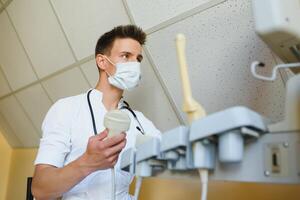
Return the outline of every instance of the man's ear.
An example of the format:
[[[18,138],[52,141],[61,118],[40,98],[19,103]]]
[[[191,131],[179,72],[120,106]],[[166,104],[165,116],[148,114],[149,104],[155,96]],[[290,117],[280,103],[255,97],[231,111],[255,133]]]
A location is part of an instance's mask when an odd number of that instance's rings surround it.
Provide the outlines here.
[[[104,70],[106,69],[105,60],[104,56],[100,54],[97,54],[96,58],[95,58],[97,66],[99,69]]]

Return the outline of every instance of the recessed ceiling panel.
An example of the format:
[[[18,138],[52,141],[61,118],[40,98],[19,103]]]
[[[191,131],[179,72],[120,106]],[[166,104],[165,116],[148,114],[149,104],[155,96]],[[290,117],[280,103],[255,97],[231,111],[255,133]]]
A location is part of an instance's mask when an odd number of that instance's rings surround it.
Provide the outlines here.
[[[135,22],[138,25],[145,29],[148,29],[158,25],[166,21],[183,13],[198,7],[206,5],[208,3],[220,2],[220,0],[178,0],[174,1],[158,0],[125,0],[126,3]]]
[[[39,136],[40,134],[38,133],[20,105],[17,101],[14,96],[10,96],[5,98],[0,101],[0,111],[3,116],[13,131],[19,139],[24,146],[25,147],[34,147],[38,146],[39,142]]]
[[[41,130],[41,128],[42,122],[47,112],[52,104],[52,103],[43,89],[40,84],[36,84],[36,85],[31,86],[16,93],[16,96],[23,107],[33,122],[37,130]]]
[[[62,73],[50,78],[50,79],[46,80],[42,83],[50,96],[53,102],[54,102],[61,98],[76,95],[87,91],[90,87],[88,83],[81,72],[78,67],[76,67]]]
[[[11,147],[16,148],[20,147],[24,147],[20,139],[16,136],[14,132],[9,125],[2,115],[1,113],[0,115],[0,131],[2,135],[3,135]]]
[[[49,1],[45,0],[13,0],[7,8],[9,14],[25,48],[28,54],[39,77],[44,77],[73,63],[74,59],[66,40],[53,11],[50,6]]]
[[[81,65],[81,68],[85,75],[87,77],[89,82],[91,86],[95,87],[98,81],[99,75],[99,73],[94,59],[92,60],[87,62]]]
[[[0,34],[0,63],[1,67],[11,86],[14,90],[18,89],[38,79],[34,73],[29,61],[25,53],[24,49],[23,49],[11,24],[5,11],[0,14],[0,25],[1,29]]]
[[[111,1],[103,0],[88,0],[90,1],[82,0],[63,0],[52,0],[52,2],[59,18],[78,60],[88,56],[94,54],[94,50],[98,39],[103,33],[110,30],[115,26],[129,23],[129,19],[126,13],[123,5],[121,0],[115,0]]]
[[[3,73],[0,71],[0,97],[11,92],[10,87],[9,89],[8,83],[5,78]]]

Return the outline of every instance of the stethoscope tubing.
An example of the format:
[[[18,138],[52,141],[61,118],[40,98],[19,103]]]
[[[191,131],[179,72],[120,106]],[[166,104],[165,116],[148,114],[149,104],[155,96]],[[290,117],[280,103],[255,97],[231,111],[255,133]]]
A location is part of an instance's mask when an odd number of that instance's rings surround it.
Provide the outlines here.
[[[91,93],[93,89],[92,89],[88,91],[87,96],[87,100],[90,112],[90,113],[92,120],[94,135],[97,135],[97,130],[94,114],[92,106],[90,100],[90,93]],[[139,128],[137,125],[136,129],[144,135],[145,133],[145,132],[141,124],[133,110],[130,108],[129,104],[125,101],[123,101],[125,105],[126,106],[123,106],[119,109],[127,109],[133,116],[137,122],[139,126]]]

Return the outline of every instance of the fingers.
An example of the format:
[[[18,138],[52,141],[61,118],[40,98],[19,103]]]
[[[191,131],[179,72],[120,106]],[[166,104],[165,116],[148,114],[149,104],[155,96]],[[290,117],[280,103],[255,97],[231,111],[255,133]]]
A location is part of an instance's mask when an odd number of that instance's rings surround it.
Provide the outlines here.
[[[126,140],[123,141],[116,145],[106,150],[105,155],[107,157],[109,157],[116,154],[118,155],[126,145]]]
[[[119,154],[114,154],[116,155],[113,155],[107,159],[109,166],[112,167],[117,163],[118,157]]]
[[[100,133],[97,135],[96,134],[97,140],[101,140],[105,139],[108,135],[108,132],[106,128],[105,130]]]
[[[104,148],[108,148],[114,146],[118,144],[124,140],[125,140],[126,135],[122,133],[120,134],[119,134],[115,136],[107,138],[106,140],[101,142],[101,147]]]

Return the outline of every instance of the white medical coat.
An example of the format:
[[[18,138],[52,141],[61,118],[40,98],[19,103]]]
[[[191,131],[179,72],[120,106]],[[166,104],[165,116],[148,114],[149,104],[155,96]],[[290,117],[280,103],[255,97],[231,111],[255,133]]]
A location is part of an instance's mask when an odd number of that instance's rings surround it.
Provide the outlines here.
[[[89,137],[94,136],[92,121],[87,100],[87,92],[79,95],[65,98],[58,100],[49,110],[43,122],[42,126],[43,136],[40,141],[39,150],[35,161],[35,165],[40,164],[48,164],[60,168],[75,160],[85,152]],[[88,176],[76,185],[69,191],[63,195],[63,200],[77,200],[81,199],[90,200],[102,200],[111,199],[111,172],[109,168],[106,170],[100,170],[93,173]],[[120,170],[119,163],[119,159],[115,167],[116,175],[116,200],[126,200],[133,199],[128,193],[130,183],[132,182],[133,176],[129,173]],[[94,88],[90,95],[90,99],[94,114],[98,133],[102,132],[105,128],[103,125],[104,116],[107,111],[102,102],[102,93]],[[127,143],[121,154],[126,149],[135,145],[136,135],[141,134],[135,127],[139,125],[130,112],[128,112],[131,122],[130,128],[126,135]],[[135,112],[145,131],[146,135],[160,136],[160,132],[141,112],[135,111]]]

